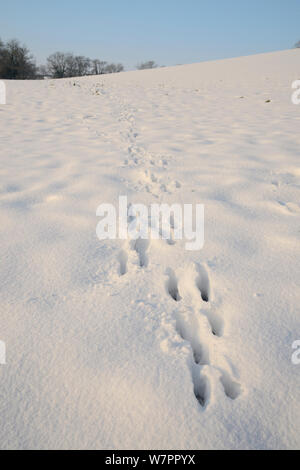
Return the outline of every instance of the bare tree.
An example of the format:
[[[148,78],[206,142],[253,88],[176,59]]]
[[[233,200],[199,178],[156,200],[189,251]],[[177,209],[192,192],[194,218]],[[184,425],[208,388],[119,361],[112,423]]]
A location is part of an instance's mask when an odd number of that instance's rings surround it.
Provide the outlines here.
[[[91,66],[91,61],[89,58],[82,56],[75,56],[73,60],[75,67],[75,76],[80,76],[78,77],[89,75]]]
[[[138,70],[153,69],[158,67],[158,65],[153,61],[148,61],[137,65],[137,67],[136,67]]]
[[[69,53],[70,54],[66,54],[66,67],[64,75],[66,77],[73,77],[77,76],[77,65],[75,59],[73,55]]]
[[[101,61],[97,59],[96,59],[92,61],[92,73],[95,75],[99,75],[107,73],[105,72],[107,64],[107,62],[105,61]]]
[[[300,48],[300,41],[299,41],[295,44],[295,48]]]
[[[123,71],[124,70],[124,66],[122,64],[118,64],[110,63],[112,64],[108,64],[105,68],[105,73],[109,74],[112,73],[118,73]]]
[[[49,72],[50,75],[54,78],[65,78],[67,75],[67,71],[70,70],[72,58],[72,54],[67,53],[56,52],[48,57],[47,60],[47,68]]]
[[[47,62],[47,68],[48,74],[54,78],[79,77],[93,74],[96,75],[111,73],[117,73],[124,70],[124,66],[121,64],[113,64],[115,63],[108,64],[106,62],[96,59],[92,61],[88,58],[84,56],[75,56],[70,53],[65,53],[57,52],[48,57]]]
[[[118,73],[124,71],[124,66],[119,63],[108,63],[99,59],[91,60],[87,57],[83,56],[75,56],[71,53],[56,52],[50,55],[47,59],[47,64],[37,67],[33,58],[29,51],[25,46],[21,46],[19,42],[15,39],[5,44],[0,38],[0,78],[13,79],[26,79],[31,78],[42,79],[46,77],[50,77],[59,79],[61,78],[80,77],[88,75],[96,75]],[[147,68],[152,68],[155,66],[154,62],[149,62]]]
[[[47,68],[50,75],[54,78],[79,77],[88,75],[92,73],[92,61],[88,58],[84,56],[75,56],[70,53],[65,53],[57,52],[48,57],[47,62]]]
[[[25,46],[21,46],[17,40],[11,40],[5,44],[0,40],[0,77],[7,79],[33,79],[36,77],[36,73],[37,69],[33,58],[29,51]]]

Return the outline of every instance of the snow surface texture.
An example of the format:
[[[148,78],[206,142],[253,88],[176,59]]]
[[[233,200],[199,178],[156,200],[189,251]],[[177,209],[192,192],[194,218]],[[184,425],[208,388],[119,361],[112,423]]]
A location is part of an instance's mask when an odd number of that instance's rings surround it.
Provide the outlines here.
[[[108,76],[40,82],[7,82],[7,105],[0,107],[1,144],[0,151],[1,268],[0,281],[1,309],[0,339],[7,344],[7,365],[0,366],[1,447],[24,449],[271,449],[300,447],[300,366],[292,365],[292,343],[300,337],[299,313],[300,245],[300,106],[291,104],[292,82],[300,77],[300,50],[295,50],[243,58]],[[154,202],[205,204],[205,248],[198,253],[184,250],[185,241],[155,241],[145,242],[99,241],[96,236],[96,209],[100,203],[118,204],[118,195],[127,195],[129,202],[150,204]]]

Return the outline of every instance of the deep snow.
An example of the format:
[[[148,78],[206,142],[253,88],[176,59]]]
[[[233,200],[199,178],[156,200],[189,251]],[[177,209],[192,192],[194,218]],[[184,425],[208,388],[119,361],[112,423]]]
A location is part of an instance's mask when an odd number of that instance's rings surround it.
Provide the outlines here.
[[[7,105],[0,107],[0,178],[1,253],[0,288],[0,339],[6,343],[7,365],[0,365],[0,447],[8,449],[213,449],[271,449],[300,447],[300,366],[292,365],[292,343],[300,337],[299,313],[300,245],[300,106],[291,104],[292,82],[300,77],[300,49],[243,58],[108,76],[38,82],[7,82]],[[205,204],[205,245],[202,251],[187,252],[182,241],[174,244],[161,240],[139,243],[115,241],[100,242],[96,236],[96,209],[100,203],[118,204],[119,195],[127,195],[130,202],[150,204],[154,202]]]

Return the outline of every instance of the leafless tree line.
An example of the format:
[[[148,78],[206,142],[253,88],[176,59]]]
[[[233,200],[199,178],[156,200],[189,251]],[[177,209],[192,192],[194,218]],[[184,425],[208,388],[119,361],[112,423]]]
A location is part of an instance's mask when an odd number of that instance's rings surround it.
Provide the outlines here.
[[[71,53],[57,52],[48,56],[46,65],[37,66],[33,57],[27,47],[20,44],[20,42],[14,39],[5,43],[0,39],[0,79],[41,79],[45,77],[57,78],[80,77],[90,75],[100,75],[120,72],[124,70],[124,66],[119,63],[110,63],[97,59],[92,60],[88,57],[75,55]],[[138,70],[153,69],[159,66],[153,60],[138,64],[136,67]]]
[[[84,56],[74,56],[73,54],[69,53],[56,52],[48,57],[46,66],[40,67],[40,75],[49,76],[55,78],[80,77],[90,75],[97,75],[120,72],[124,70],[124,66],[121,64],[108,63],[97,59],[92,60]]]
[[[110,63],[96,59],[92,60],[87,57],[74,55],[70,53],[57,52],[49,56],[47,60],[47,64],[37,67],[36,63],[32,55],[26,46],[21,45],[18,40],[12,40],[5,43],[0,38],[0,79],[41,79],[45,77],[57,78],[78,77],[89,75],[97,75],[113,73],[117,73],[124,70],[124,66],[119,63]]]

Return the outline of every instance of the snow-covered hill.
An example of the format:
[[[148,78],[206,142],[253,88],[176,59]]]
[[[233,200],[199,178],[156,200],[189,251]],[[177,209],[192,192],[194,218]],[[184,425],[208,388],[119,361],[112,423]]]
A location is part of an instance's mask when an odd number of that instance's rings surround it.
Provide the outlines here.
[[[292,343],[300,338],[299,306],[300,302],[300,107],[291,103],[292,82],[300,78],[300,50],[154,70],[69,80],[36,82],[7,82],[7,105],[0,107],[0,219],[1,223],[0,260],[0,339],[6,343],[6,365],[0,365],[0,444],[2,448],[35,449],[213,449],[271,449],[300,447],[300,365],[292,364]],[[136,244],[125,241],[98,241],[96,209],[102,203],[116,204],[120,195],[127,195],[129,203],[205,204],[205,245],[202,251],[187,252],[183,242],[156,240]]]

